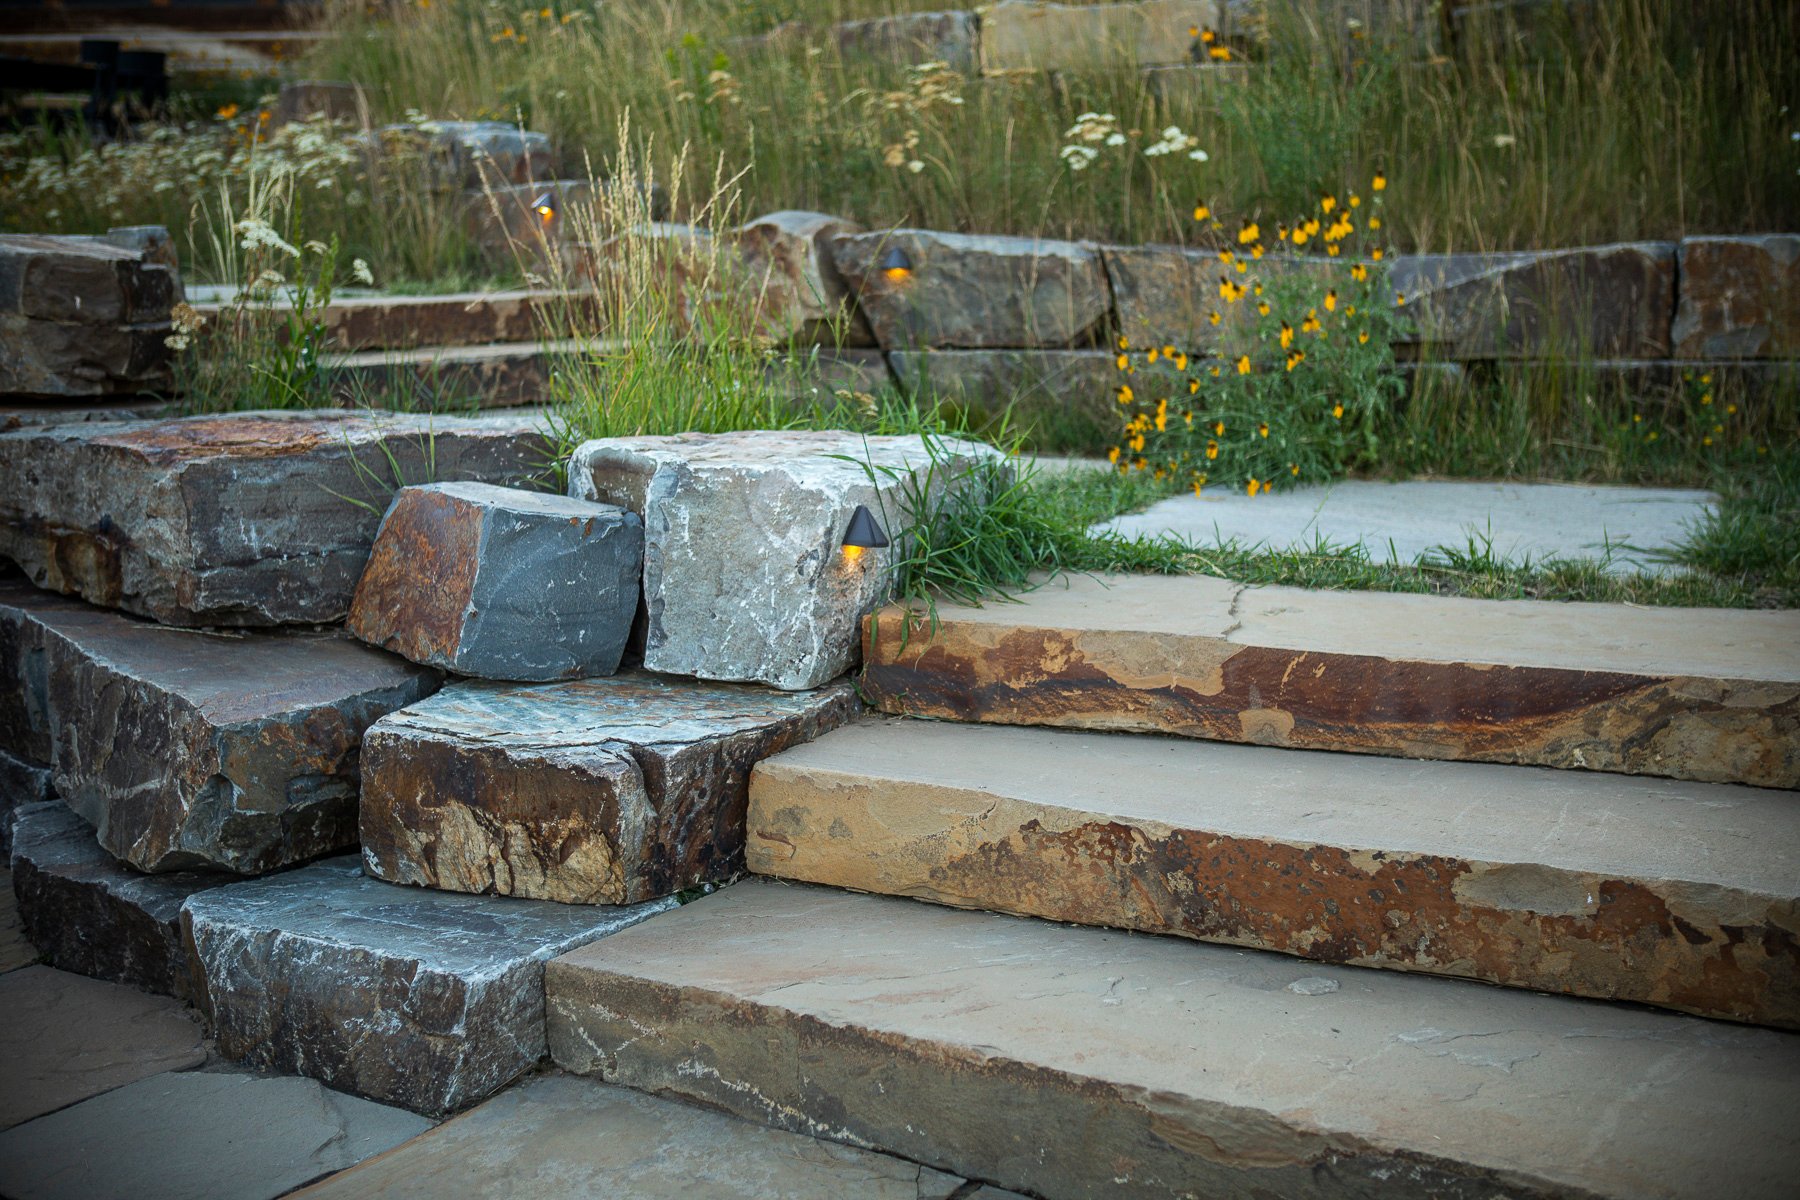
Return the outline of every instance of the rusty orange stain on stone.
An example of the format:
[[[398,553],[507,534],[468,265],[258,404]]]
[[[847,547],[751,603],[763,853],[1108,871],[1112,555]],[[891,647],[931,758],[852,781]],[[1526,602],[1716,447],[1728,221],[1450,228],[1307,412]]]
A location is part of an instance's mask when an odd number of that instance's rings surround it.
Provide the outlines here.
[[[359,637],[421,662],[450,661],[458,650],[478,565],[482,520],[480,511],[449,496],[430,490],[403,490],[388,514],[354,594],[347,625]]]
[[[339,440],[370,425],[366,419],[339,417],[330,420],[261,418],[227,415],[214,418],[178,418],[116,433],[103,434],[90,439],[93,444],[138,452],[154,461],[170,463],[185,459],[213,457],[222,454],[244,458],[267,458],[302,453],[331,440]]]

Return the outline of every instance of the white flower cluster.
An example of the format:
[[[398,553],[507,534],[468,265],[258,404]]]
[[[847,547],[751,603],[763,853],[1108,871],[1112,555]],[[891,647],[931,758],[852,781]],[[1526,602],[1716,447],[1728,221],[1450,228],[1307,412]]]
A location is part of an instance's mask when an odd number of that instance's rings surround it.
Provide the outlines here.
[[[1060,156],[1071,170],[1084,170],[1095,162],[1102,152],[1102,147],[1118,147],[1127,144],[1127,136],[1120,128],[1118,118],[1112,114],[1085,112],[1077,117],[1075,123],[1063,135],[1071,141],[1061,149]]]
[[[1148,157],[1159,157],[1171,154],[1184,154],[1190,159],[1196,162],[1206,162],[1210,158],[1205,150],[1200,148],[1198,138],[1183,131],[1180,127],[1172,125],[1162,131],[1160,140],[1144,148],[1144,154]]]

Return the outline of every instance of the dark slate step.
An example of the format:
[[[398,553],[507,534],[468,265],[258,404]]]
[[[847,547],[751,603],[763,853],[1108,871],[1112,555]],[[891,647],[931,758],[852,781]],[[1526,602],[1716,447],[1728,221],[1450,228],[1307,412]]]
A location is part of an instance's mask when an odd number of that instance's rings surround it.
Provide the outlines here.
[[[1045,1198],[1138,1197],[1574,1198],[1790,1197],[1800,1140],[1800,1035],[1423,976],[1320,965],[1274,954],[955,909],[799,885],[748,881],[553,961],[547,971],[552,1056],[563,1068],[655,1093],[685,1097],[781,1128],[874,1148]]]
[[[99,841],[111,854],[145,871],[208,867],[248,874],[271,870],[356,844],[357,750],[364,730],[379,717],[428,695],[438,685],[439,673],[331,633],[216,634],[160,626],[35,590],[15,581],[0,581],[0,739],[8,752],[49,762],[57,794],[97,828]]]
[[[910,720],[867,720],[761,762],[752,777],[747,864],[758,873],[951,904],[1275,950],[1325,962],[1431,973],[1595,998],[1639,1001],[1711,1016],[1800,1030],[1800,806],[1792,792],[1489,764],[1421,762],[1146,736]]]
[[[586,904],[646,901],[742,870],[749,770],[758,760],[842,725],[861,708],[847,680],[804,693],[629,673],[618,676],[535,686],[474,682],[455,685],[378,723],[366,735],[362,778],[361,833],[365,865],[374,876],[395,882]]]
[[[54,799],[54,792],[49,768],[0,749],[0,860],[10,855],[12,847],[12,825],[17,812],[27,806]],[[11,683],[5,672],[0,672],[0,684]]]
[[[123,865],[97,844],[92,826],[59,801],[30,805],[17,812],[12,857],[12,883],[23,933],[52,967],[185,999],[191,975],[180,933],[179,911],[188,896],[235,881],[235,877],[214,872],[187,871],[148,876]]]
[[[154,421],[66,424],[0,433],[0,550],[42,586],[174,624],[255,626],[342,620],[393,489],[430,478],[505,483],[525,482],[541,470],[547,445],[536,417],[469,417],[293,411],[248,413]]]
[[[186,902],[181,919],[194,970],[192,994],[223,1054],[256,1067],[306,1075],[335,1088],[436,1116],[481,1100],[533,1067],[545,1055],[543,962],[675,906],[671,899],[623,908],[599,908],[399,887],[366,877],[355,857],[343,857],[264,879],[195,894]]]

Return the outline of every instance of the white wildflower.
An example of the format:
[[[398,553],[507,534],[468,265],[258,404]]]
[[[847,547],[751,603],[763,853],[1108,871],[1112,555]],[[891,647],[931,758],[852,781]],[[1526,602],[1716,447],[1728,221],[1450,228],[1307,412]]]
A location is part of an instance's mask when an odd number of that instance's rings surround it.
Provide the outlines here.
[[[241,236],[240,248],[253,251],[264,248],[276,250],[297,259],[301,253],[299,249],[279,236],[267,222],[254,218],[247,218],[236,223],[233,230]]]
[[[373,286],[375,281],[368,263],[363,258],[354,258],[352,266],[352,275],[355,280],[367,286]]]

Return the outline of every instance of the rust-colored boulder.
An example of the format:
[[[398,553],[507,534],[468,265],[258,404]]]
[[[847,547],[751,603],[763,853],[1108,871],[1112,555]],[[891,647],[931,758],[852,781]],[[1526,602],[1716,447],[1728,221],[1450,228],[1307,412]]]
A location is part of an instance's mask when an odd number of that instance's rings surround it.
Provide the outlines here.
[[[1800,355],[1800,234],[1687,238],[1680,243],[1680,297],[1672,333],[1675,355],[1682,358],[1782,358]]]

